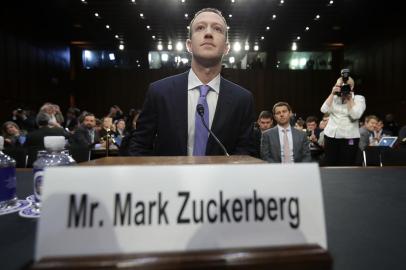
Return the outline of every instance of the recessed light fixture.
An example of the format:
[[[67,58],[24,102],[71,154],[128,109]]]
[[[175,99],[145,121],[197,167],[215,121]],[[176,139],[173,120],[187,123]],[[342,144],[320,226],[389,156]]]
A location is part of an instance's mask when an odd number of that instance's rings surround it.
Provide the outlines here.
[[[146,27],[149,31],[150,29],[150,25],[147,25]]]
[[[94,13],[94,16],[98,18],[99,17],[100,17],[99,13],[95,12],[97,13]]]
[[[105,25],[106,29],[110,29],[110,27],[107,23],[107,25]]]
[[[141,18],[144,18],[144,15],[145,14],[141,13],[139,14]]]
[[[157,37],[154,35],[152,35],[152,39],[155,39]]]
[[[305,31],[309,31],[310,29],[310,27],[306,26],[305,29]]]
[[[259,46],[258,45],[254,45],[254,51],[258,51],[259,50]]]
[[[263,36],[261,36],[261,40],[264,40],[265,37]]]
[[[186,12],[184,15],[185,18],[188,18],[188,14]]]
[[[276,14],[273,14],[272,17],[273,20],[275,20],[277,16]]]
[[[297,40],[300,40],[302,38],[299,36],[297,36]]]
[[[319,20],[320,19],[320,15],[318,13],[315,18],[315,20]]]
[[[266,30],[269,31],[270,29],[269,25],[268,27],[267,25]]]
[[[229,14],[229,18],[232,18],[232,14]]]
[[[125,48],[123,44],[120,44],[119,46],[119,50],[124,50],[124,48]]]

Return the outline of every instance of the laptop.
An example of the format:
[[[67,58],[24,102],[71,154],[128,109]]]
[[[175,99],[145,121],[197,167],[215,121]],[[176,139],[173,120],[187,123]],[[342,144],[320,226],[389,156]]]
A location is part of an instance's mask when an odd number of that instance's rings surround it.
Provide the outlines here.
[[[398,137],[392,136],[383,136],[379,142],[378,145],[379,146],[393,147],[395,143],[396,142]]]

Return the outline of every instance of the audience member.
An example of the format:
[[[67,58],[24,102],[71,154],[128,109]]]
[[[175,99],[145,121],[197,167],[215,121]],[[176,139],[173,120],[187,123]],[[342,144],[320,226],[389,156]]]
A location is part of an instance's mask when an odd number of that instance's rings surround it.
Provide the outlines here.
[[[360,133],[359,148],[362,152],[368,146],[373,146],[377,145],[378,142],[374,136],[374,131],[376,127],[378,120],[378,118],[374,115],[369,115],[365,117],[364,126],[359,129]]]
[[[305,132],[299,130],[291,127],[290,120],[292,110],[289,104],[285,102],[277,102],[273,108],[273,113],[277,126],[274,127],[266,131],[262,134],[261,147],[261,158],[272,163],[277,163],[284,162],[282,163],[303,162],[310,162],[311,158],[308,139]]]
[[[25,143],[26,137],[24,133],[22,132],[17,124],[11,121],[6,121],[2,126],[2,135],[4,139],[4,148],[7,149],[7,148],[20,147]]]
[[[395,119],[394,115],[390,113],[389,113],[385,115],[384,122],[384,128],[383,126],[384,133],[390,134],[393,136],[397,136],[399,131],[399,126]]]
[[[70,141],[72,146],[85,148],[90,149],[94,147],[94,145],[100,142],[100,138],[98,132],[97,133],[95,129],[96,123],[96,119],[94,115],[94,114],[87,112],[81,116],[79,120],[80,120],[80,126],[77,128],[72,136]]]

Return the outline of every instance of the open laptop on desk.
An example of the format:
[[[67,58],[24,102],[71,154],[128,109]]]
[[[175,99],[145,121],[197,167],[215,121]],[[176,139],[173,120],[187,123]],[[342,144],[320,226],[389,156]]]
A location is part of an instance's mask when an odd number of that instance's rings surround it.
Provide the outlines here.
[[[392,136],[383,136],[379,142],[377,146],[380,146],[393,147],[395,143],[396,142],[398,137]]]

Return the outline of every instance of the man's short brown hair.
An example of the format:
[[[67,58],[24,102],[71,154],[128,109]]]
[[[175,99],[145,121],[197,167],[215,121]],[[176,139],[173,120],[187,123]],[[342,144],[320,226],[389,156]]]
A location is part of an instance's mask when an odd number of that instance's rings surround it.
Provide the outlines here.
[[[276,106],[277,107],[286,106],[291,113],[292,110],[290,106],[287,102],[277,102],[273,107],[272,111],[274,115],[275,113]]]

